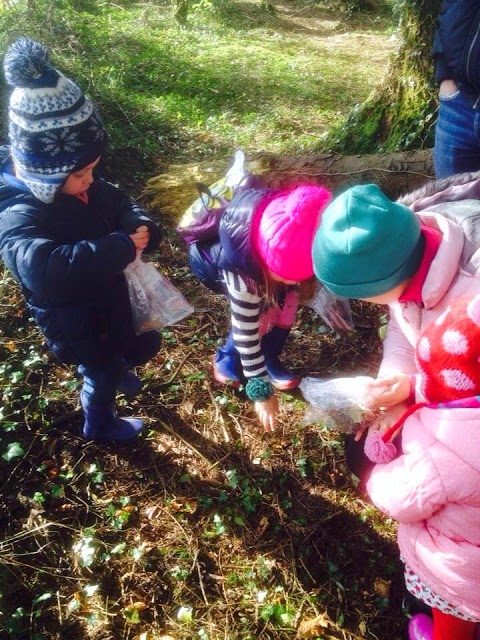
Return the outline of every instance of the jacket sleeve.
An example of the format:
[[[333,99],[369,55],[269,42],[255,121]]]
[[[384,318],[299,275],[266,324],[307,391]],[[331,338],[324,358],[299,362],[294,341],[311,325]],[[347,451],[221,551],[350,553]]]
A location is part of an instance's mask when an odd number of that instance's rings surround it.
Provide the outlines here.
[[[250,290],[242,277],[238,274],[227,271],[223,271],[226,286],[230,303],[232,332],[235,348],[239,352],[242,368],[245,378],[262,377],[268,377],[264,357],[261,346],[261,340],[259,332],[260,322],[260,309],[261,299],[258,294]]]
[[[83,294],[88,293],[120,272],[136,257],[135,245],[125,233],[116,231],[96,239],[62,244],[57,243],[42,224],[40,215],[31,207],[12,208],[2,213],[2,221],[0,235],[0,246],[4,262],[24,288],[32,292],[38,300],[60,303],[76,300]]]
[[[382,512],[401,523],[406,524],[429,518],[448,501],[446,489],[434,462],[429,452],[419,447],[410,453],[402,455],[387,464],[376,464],[366,485],[367,491],[372,501]]]
[[[393,309],[390,309],[390,317],[387,329],[387,335],[384,342],[382,361],[379,370],[379,376],[385,375],[396,372],[402,372],[408,374],[413,374],[417,373],[417,369],[415,361],[415,352],[413,347],[398,324]]]
[[[444,23],[446,12],[444,6],[439,15],[437,26],[435,30],[432,49],[432,55],[434,62],[434,81],[439,84],[446,79],[453,79],[453,72],[449,70],[445,58],[443,42],[441,33],[444,31]]]
[[[102,181],[102,196],[105,200],[105,204],[112,212],[114,219],[114,226],[128,235],[134,232],[139,226],[144,225],[148,227],[150,234],[149,242],[143,253],[151,253],[157,249],[161,236],[160,231],[158,226],[137,203],[116,187],[108,182]]]

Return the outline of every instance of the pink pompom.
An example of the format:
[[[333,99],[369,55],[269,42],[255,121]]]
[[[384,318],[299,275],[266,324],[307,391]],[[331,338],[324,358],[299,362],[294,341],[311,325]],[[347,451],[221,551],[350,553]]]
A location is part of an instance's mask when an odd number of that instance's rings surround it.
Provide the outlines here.
[[[370,431],[367,436],[365,441],[364,450],[365,455],[373,462],[378,463],[387,463],[393,460],[397,454],[397,450],[394,444],[390,441],[386,442],[382,439],[382,435],[378,429],[374,431]]]

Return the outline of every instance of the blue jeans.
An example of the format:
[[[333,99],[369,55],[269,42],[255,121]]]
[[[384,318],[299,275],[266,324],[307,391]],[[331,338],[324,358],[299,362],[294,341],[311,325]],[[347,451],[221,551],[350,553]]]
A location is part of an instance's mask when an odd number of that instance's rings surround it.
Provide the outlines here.
[[[473,109],[461,91],[458,91],[450,97],[440,97],[438,115],[435,133],[435,144],[433,154],[435,173],[437,179],[460,173],[480,171],[480,112]]]

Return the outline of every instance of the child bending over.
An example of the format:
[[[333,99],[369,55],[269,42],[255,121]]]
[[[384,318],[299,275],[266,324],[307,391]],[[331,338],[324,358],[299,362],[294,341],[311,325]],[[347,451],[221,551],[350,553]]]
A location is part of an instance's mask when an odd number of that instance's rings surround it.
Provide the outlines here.
[[[224,345],[217,352],[214,359],[214,377],[218,382],[230,384],[237,387],[244,383],[247,396],[255,403],[255,409],[260,422],[268,432],[274,429],[278,403],[274,391],[293,389],[300,383],[300,378],[284,366],[279,359],[295,319],[299,300],[299,289],[313,279],[313,269],[311,251],[313,239],[324,209],[332,197],[322,186],[306,185],[282,190],[250,189],[236,195],[221,217],[218,240],[198,242],[189,246],[189,259],[192,270],[203,284],[215,292],[227,295],[230,303],[231,329]]]
[[[463,399],[480,393],[480,379],[475,369],[478,363],[480,273],[475,247],[468,243],[464,230],[454,221],[427,209],[416,215],[409,207],[390,201],[374,184],[350,188],[335,199],[325,212],[313,246],[313,259],[316,276],[327,288],[338,295],[389,305],[390,316],[379,377],[372,385],[368,402],[372,409],[383,408],[381,423],[374,424],[371,429],[390,427],[412,406],[415,396],[415,375],[427,371],[427,380],[420,387],[426,400],[437,403],[462,398],[459,409],[422,407],[408,418],[402,433],[395,439],[400,445],[400,456],[387,464],[367,465],[362,457],[364,437],[349,442],[348,461],[376,504],[399,521],[399,543],[407,568],[407,583],[415,595],[432,607],[434,622],[413,617],[409,631],[412,640],[472,640],[480,614],[480,600],[476,586],[480,572],[480,467],[477,460],[480,442],[478,402],[471,405]],[[467,296],[475,302],[461,310],[454,306],[458,299]],[[459,316],[468,316],[469,329],[460,331],[455,319]],[[442,357],[450,350],[453,359],[458,356],[460,365],[446,364]],[[429,373],[428,361],[436,362],[437,354],[439,365]],[[468,376],[463,365],[468,357],[470,366]],[[430,340],[439,330],[442,335]],[[477,364],[472,367],[472,352]]]

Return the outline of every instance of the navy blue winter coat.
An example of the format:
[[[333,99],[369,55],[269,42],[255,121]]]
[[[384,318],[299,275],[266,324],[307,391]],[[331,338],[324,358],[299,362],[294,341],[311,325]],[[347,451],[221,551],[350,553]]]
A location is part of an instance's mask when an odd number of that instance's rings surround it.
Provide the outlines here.
[[[272,194],[273,190],[265,189],[250,189],[237,195],[221,217],[219,228],[219,239],[222,249],[219,259],[218,264],[221,269],[241,274],[255,281],[262,280],[262,271],[259,260],[252,248],[252,222],[254,214],[261,202]]]
[[[445,79],[451,79],[457,82],[476,108],[480,106],[480,3],[476,0],[443,0],[442,10],[439,16],[432,51],[435,64],[435,81],[440,83]]]
[[[122,341],[132,334],[131,311],[123,270],[136,256],[135,247],[129,236],[139,225],[146,225],[150,231],[150,243],[144,252],[151,252],[157,248],[160,235],[157,226],[142,209],[111,184],[102,179],[95,179],[88,191],[88,205],[75,196],[59,194],[52,204],[41,203],[11,175],[8,147],[0,147],[0,252],[5,264],[21,285],[29,310],[51,349],[63,362],[92,366],[104,364],[98,362],[99,353],[107,343],[109,352],[123,348]],[[110,357],[105,349],[102,357]]]

